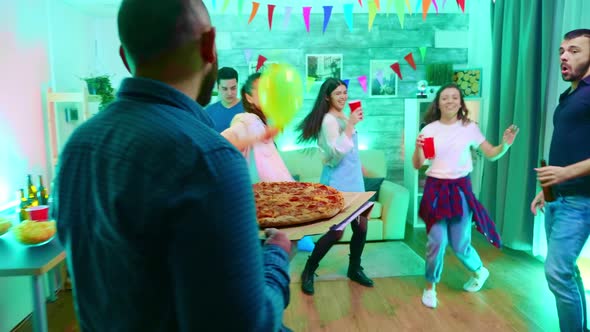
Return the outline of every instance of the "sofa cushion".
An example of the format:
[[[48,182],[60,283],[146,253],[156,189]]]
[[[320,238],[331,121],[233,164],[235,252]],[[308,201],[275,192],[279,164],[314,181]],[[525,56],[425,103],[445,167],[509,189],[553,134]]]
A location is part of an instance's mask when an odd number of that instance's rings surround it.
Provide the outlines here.
[[[374,202],[374,205],[369,216],[369,219],[380,219],[382,214],[382,204],[378,202]]]
[[[372,178],[364,177],[363,179],[364,181],[365,191],[374,191],[377,193],[370,199],[368,200],[372,201],[377,201],[379,196],[379,190],[384,180],[384,178]]]

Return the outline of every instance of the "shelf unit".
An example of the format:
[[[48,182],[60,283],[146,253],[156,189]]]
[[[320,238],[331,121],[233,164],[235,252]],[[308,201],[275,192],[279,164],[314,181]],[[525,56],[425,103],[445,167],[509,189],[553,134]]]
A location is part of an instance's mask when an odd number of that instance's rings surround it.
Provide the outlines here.
[[[76,103],[80,105],[78,116],[78,125],[89,119],[92,115],[89,107],[91,103],[100,103],[101,99],[100,95],[93,95],[89,94],[87,87],[83,86],[81,92],[53,92],[51,88],[47,90],[46,101],[46,107],[48,126],[48,142],[47,147],[51,162],[51,166],[49,176],[53,179],[54,171],[60,151],[65,139],[60,139],[61,126],[59,121],[62,115],[65,119],[65,114],[58,109],[57,104],[62,103]]]
[[[415,148],[415,140],[420,130],[420,123],[433,98],[429,98],[419,99],[413,98],[405,99],[404,124],[404,186],[410,191],[410,202],[408,212],[407,222],[414,227],[425,227],[424,223],[418,215],[419,205],[422,197],[423,183],[426,177],[424,172],[428,167],[428,160],[419,171],[413,168],[412,162],[412,158]],[[483,159],[478,153],[473,153],[473,170],[471,174],[474,192],[478,197],[480,191],[483,168]],[[478,123],[482,129],[483,100],[479,98],[464,99],[468,110],[470,119]]]

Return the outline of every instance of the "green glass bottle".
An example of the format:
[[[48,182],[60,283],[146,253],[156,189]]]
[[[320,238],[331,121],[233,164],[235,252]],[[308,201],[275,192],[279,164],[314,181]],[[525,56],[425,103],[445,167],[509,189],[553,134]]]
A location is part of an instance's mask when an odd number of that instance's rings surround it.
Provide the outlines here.
[[[33,183],[31,174],[27,176],[28,180],[27,186],[28,194],[29,206],[38,206],[39,202],[37,196],[37,189],[35,185]]]
[[[43,179],[42,175],[39,175],[39,182],[38,195],[38,199],[39,205],[48,205],[48,192],[43,183]]]
[[[26,210],[29,206],[27,197],[25,197],[24,189],[20,189],[20,204],[19,219],[21,222],[29,219],[29,214]]]

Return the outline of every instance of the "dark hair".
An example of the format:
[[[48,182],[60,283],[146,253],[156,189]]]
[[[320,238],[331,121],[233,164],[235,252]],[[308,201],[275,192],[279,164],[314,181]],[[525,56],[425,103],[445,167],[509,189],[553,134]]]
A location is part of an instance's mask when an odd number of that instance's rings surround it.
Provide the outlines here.
[[[219,84],[221,80],[236,79],[236,82],[238,82],[238,72],[234,69],[230,67],[223,67],[218,70],[217,80],[217,84]]]
[[[117,17],[119,38],[126,53],[137,66],[155,60],[168,53],[172,53],[199,39],[198,28],[209,20],[208,13],[201,0],[123,0],[120,6]]]
[[[440,96],[442,92],[446,89],[452,88],[457,90],[459,92],[461,104],[461,108],[457,114],[457,119],[461,119],[464,125],[470,122],[470,120],[468,117],[469,112],[466,106],[462,92],[459,88],[455,83],[450,83],[441,87],[437,92],[435,98],[430,105],[424,117],[423,122],[424,124],[428,124],[440,120],[441,116],[441,112],[439,106]]]
[[[577,29],[568,32],[564,35],[564,39],[566,40],[570,40],[575,38],[584,36],[590,39],[590,29]]]
[[[244,110],[248,113],[252,113],[258,116],[266,126],[267,122],[266,117],[262,111],[255,105],[250,103],[246,98],[246,94],[252,96],[252,91],[254,82],[255,82],[260,78],[261,74],[260,71],[249,76],[246,80],[244,84],[241,89],[241,97]]]
[[[329,101],[331,93],[337,88],[342,85],[347,86],[342,80],[335,78],[328,78],[321,86],[317,97],[311,112],[297,125],[297,130],[301,132],[297,140],[298,143],[303,143],[313,141],[317,141],[321,128],[324,116],[330,110],[330,101]]]

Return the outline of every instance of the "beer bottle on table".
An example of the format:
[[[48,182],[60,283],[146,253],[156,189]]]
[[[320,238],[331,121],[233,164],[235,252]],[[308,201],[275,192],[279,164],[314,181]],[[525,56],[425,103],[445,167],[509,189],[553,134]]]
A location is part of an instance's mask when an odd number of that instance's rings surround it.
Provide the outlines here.
[[[28,200],[25,196],[24,191],[24,189],[20,189],[20,202],[21,200],[19,214],[19,219],[21,222],[29,219],[29,214],[26,210],[28,207]]]
[[[39,205],[47,205],[48,203],[48,194],[47,190],[44,186],[43,184],[43,180],[42,175],[39,175],[39,182],[38,195],[38,199]]]
[[[37,189],[33,183],[31,175],[27,175],[28,180],[28,184],[27,186],[28,194],[29,206],[38,206],[39,202],[37,196]]]
[[[552,188],[551,186],[546,186],[542,187],[545,202],[551,202],[555,201],[555,199]],[[546,161],[543,158],[540,162],[540,166],[542,167],[546,167],[547,165]]]

